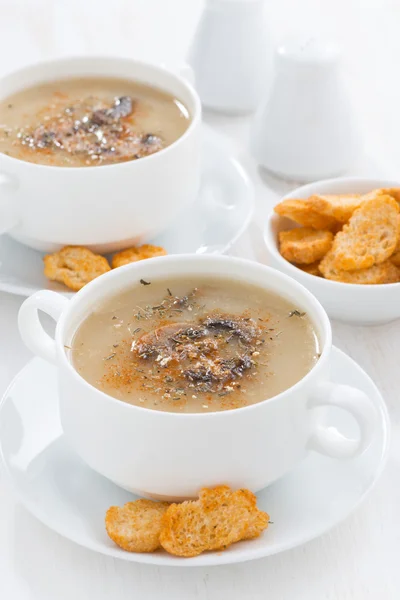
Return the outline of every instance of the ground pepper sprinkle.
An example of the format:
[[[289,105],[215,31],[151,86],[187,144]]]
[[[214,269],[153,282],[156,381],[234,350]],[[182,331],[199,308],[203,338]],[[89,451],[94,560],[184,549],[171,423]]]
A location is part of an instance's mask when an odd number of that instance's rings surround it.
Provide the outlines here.
[[[22,128],[17,131],[14,144],[19,144],[33,151],[48,153],[65,154],[70,156],[79,155],[84,159],[87,165],[101,165],[134,160],[154,153],[162,149],[165,145],[161,137],[148,132],[138,131],[134,124],[135,100],[128,96],[116,97],[111,105],[97,98],[89,96],[51,116],[44,116],[42,121],[37,126],[30,128]]]

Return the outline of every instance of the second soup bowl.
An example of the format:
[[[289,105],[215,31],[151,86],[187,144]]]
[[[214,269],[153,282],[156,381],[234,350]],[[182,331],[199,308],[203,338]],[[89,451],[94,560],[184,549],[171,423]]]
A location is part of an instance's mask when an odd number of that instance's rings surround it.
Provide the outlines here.
[[[71,167],[47,166],[24,161],[0,153],[0,233],[7,231],[19,242],[41,251],[54,251],[65,245],[84,245],[100,252],[110,252],[145,241],[165,230],[185,207],[195,199],[200,179],[201,106],[197,93],[183,77],[158,66],[130,59],[91,57],[84,58],[78,57],[51,61],[24,68],[1,79],[1,100],[15,93],[40,83],[78,78],[118,78],[146,84],[167,93],[176,98],[186,107],[191,119],[187,130],[171,145],[151,155],[135,160],[105,166]]]
[[[69,443],[88,465],[121,487],[138,494],[159,499],[181,499],[195,496],[200,488],[223,483],[258,491],[282,476],[300,462],[309,450],[339,458],[351,458],[367,449],[374,432],[375,412],[372,402],[363,392],[348,386],[334,384],[329,381],[332,340],[329,320],[323,308],[309,291],[289,277],[261,264],[231,257],[183,256],[176,255],[143,261],[114,270],[93,281],[69,300],[58,294],[48,291],[37,292],[23,303],[19,315],[19,328],[26,345],[35,353],[56,365],[58,373],[59,403],[62,426]],[[274,292],[308,314],[320,342],[320,358],[307,375],[296,384],[273,398],[245,407],[220,412],[184,414],[158,411],[124,403],[95,388],[80,376],[68,358],[66,350],[81,322],[107,298],[138,284],[141,279],[153,281],[165,279],[166,273],[171,279],[175,276],[202,277],[219,275]],[[348,438],[325,424],[326,416],[321,407],[336,406],[348,411],[358,422],[360,434],[357,440]],[[39,310],[51,315],[57,322],[55,340],[42,329],[38,315]]]

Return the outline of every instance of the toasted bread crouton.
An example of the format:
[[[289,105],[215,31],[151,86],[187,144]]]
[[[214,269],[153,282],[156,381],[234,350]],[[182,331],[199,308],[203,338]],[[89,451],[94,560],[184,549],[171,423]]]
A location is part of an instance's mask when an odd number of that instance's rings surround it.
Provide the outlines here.
[[[377,196],[388,195],[392,197],[399,203],[400,203],[400,188],[377,188],[379,189],[375,189],[368,193],[363,195],[362,197],[364,201],[376,198]]]
[[[280,252],[283,257],[290,262],[301,264],[310,264],[321,259],[330,250],[333,239],[333,234],[329,231],[317,230],[310,228],[296,228],[288,231],[281,231],[279,234]]]
[[[333,243],[331,259],[335,270],[350,270],[365,269],[385,261],[393,252],[396,246],[399,235],[398,221],[399,205],[391,196],[383,195],[363,203],[360,208],[355,211],[348,224],[344,226],[343,230],[336,235]]]
[[[274,211],[282,217],[286,217],[305,227],[308,227],[319,230],[334,230],[338,225],[338,221],[332,216],[321,214],[317,207],[313,206],[308,199],[288,199],[281,202],[274,207]]]
[[[396,252],[390,257],[390,262],[397,267],[400,267],[400,250]]]
[[[254,539],[260,536],[261,533],[268,527],[269,521],[269,515],[265,512],[258,510],[253,511],[251,520],[249,526],[246,535],[241,539],[246,540]]]
[[[381,189],[380,191],[382,195],[389,195],[395,199],[399,204],[400,202],[400,188],[389,188],[387,189]]]
[[[112,269],[117,268],[128,264],[134,262],[158,256],[163,256],[167,254],[166,250],[160,246],[156,246],[148,244],[137,247],[133,247],[117,253],[113,256],[112,261]]]
[[[297,267],[308,274],[320,277],[322,276],[322,274],[319,268],[320,262],[321,261],[315,261],[315,262],[308,265],[304,265],[296,264],[295,266]]]
[[[315,229],[325,229],[334,231],[339,229],[341,225],[347,222],[353,213],[361,204],[363,200],[361,194],[315,194],[306,199],[289,199],[282,202],[275,207],[275,211],[282,216],[287,217],[300,224],[306,227],[311,227]]]
[[[400,215],[398,216],[399,234],[399,238],[393,253],[390,258],[391,262],[398,267],[400,267]]]
[[[335,265],[333,250],[331,250],[322,260],[319,266],[321,272],[325,278],[343,283],[362,284],[377,284],[394,283],[400,281],[400,271],[389,259],[383,262],[365,269],[353,270],[345,270],[337,269]]]
[[[393,253],[390,257],[390,260],[395,266],[400,267],[400,213],[398,216],[398,224],[399,234],[397,243]]]
[[[363,201],[361,194],[330,194],[322,195],[316,194],[311,196],[308,200],[311,206],[322,215],[332,217],[341,224],[348,222],[348,221],[356,209],[360,206]]]
[[[62,283],[74,291],[78,291],[88,283],[104,273],[110,270],[110,266],[107,260],[102,256],[95,254],[85,247],[73,246],[66,246],[59,251],[44,257],[44,275],[51,280]]]
[[[123,549],[130,552],[152,552],[160,547],[160,535],[162,518],[170,504],[166,502],[156,502],[144,499],[140,499],[133,502],[128,502],[122,507],[113,506],[108,509],[105,520],[106,530],[110,538],[119,546]]]
[[[246,538],[246,536],[256,537],[268,524],[268,516],[257,509],[256,504],[256,497],[249,490],[239,490],[232,492],[228,486],[219,486],[213,489],[204,489],[200,492],[198,501],[188,501],[181,504],[172,504],[163,516],[160,540],[162,547],[168,552],[177,556],[192,557],[208,550],[220,550],[224,549],[233,543]]]

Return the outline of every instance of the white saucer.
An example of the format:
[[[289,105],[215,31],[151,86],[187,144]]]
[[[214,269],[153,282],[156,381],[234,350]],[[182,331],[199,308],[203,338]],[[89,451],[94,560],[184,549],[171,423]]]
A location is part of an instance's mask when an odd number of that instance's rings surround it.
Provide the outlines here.
[[[229,151],[222,137],[207,126],[203,126],[203,170],[201,188],[195,204],[183,214],[177,223],[151,242],[165,247],[169,254],[204,253],[225,253],[246,229],[251,219],[254,208],[254,194],[253,187],[245,172]],[[25,247],[5,235],[0,237],[0,290],[24,296],[28,296],[39,289],[51,289],[67,293],[65,286],[50,282],[43,276],[43,254]]]
[[[378,432],[372,445],[362,456],[352,460],[340,461],[312,453],[290,474],[258,494],[258,506],[269,513],[272,523],[259,539],[234,545],[224,552],[206,553],[195,558],[185,559],[174,557],[162,552],[150,554],[132,554],[119,549],[107,536],[104,527],[104,515],[110,505],[121,505],[134,497],[91,470],[69,448],[62,433],[57,408],[56,369],[40,359],[34,359],[21,371],[7,391],[0,406],[0,462],[20,502],[37,518],[59,534],[85,547],[106,555],[130,561],[169,566],[199,566],[238,563],[274,554],[295,547],[323,534],[350,514],[365,497],[379,477],[385,463],[389,440],[389,420],[384,402],[374,383],[356,363],[342,352],[334,347],[333,354],[332,377],[334,381],[359,387],[372,398],[377,408]],[[357,435],[354,422],[342,411],[329,413],[329,420],[347,435]]]

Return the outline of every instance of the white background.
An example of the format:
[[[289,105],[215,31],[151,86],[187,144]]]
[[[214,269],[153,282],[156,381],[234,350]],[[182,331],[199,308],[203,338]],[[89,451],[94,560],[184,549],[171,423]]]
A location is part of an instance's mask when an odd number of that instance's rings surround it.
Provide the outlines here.
[[[255,599],[288,600],[397,600],[400,596],[400,442],[400,378],[400,322],[377,328],[358,328],[333,323],[335,343],[361,364],[373,378],[385,396],[393,422],[393,439],[391,456],[383,476],[369,498],[355,514],[322,538],[290,552],[243,565],[205,569],[170,569],[136,565],[102,557],[79,547],[48,530],[16,504],[0,479],[0,597],[9,600],[164,599],[178,600]],[[200,0],[0,0],[0,74],[43,57],[81,53],[120,54],[176,64],[183,60],[203,5]],[[288,33],[300,30],[334,36],[341,41],[345,52],[345,74],[366,151],[355,164],[353,174],[400,176],[400,0],[266,0],[266,33],[274,43]],[[262,176],[246,152],[248,119],[206,115],[206,120],[228,136],[232,150],[242,161],[257,186],[257,211],[255,221],[235,253],[265,261],[260,232],[265,214],[282,193],[291,187],[270,177]],[[18,337],[15,321],[21,299],[0,293],[0,392],[29,358]]]

